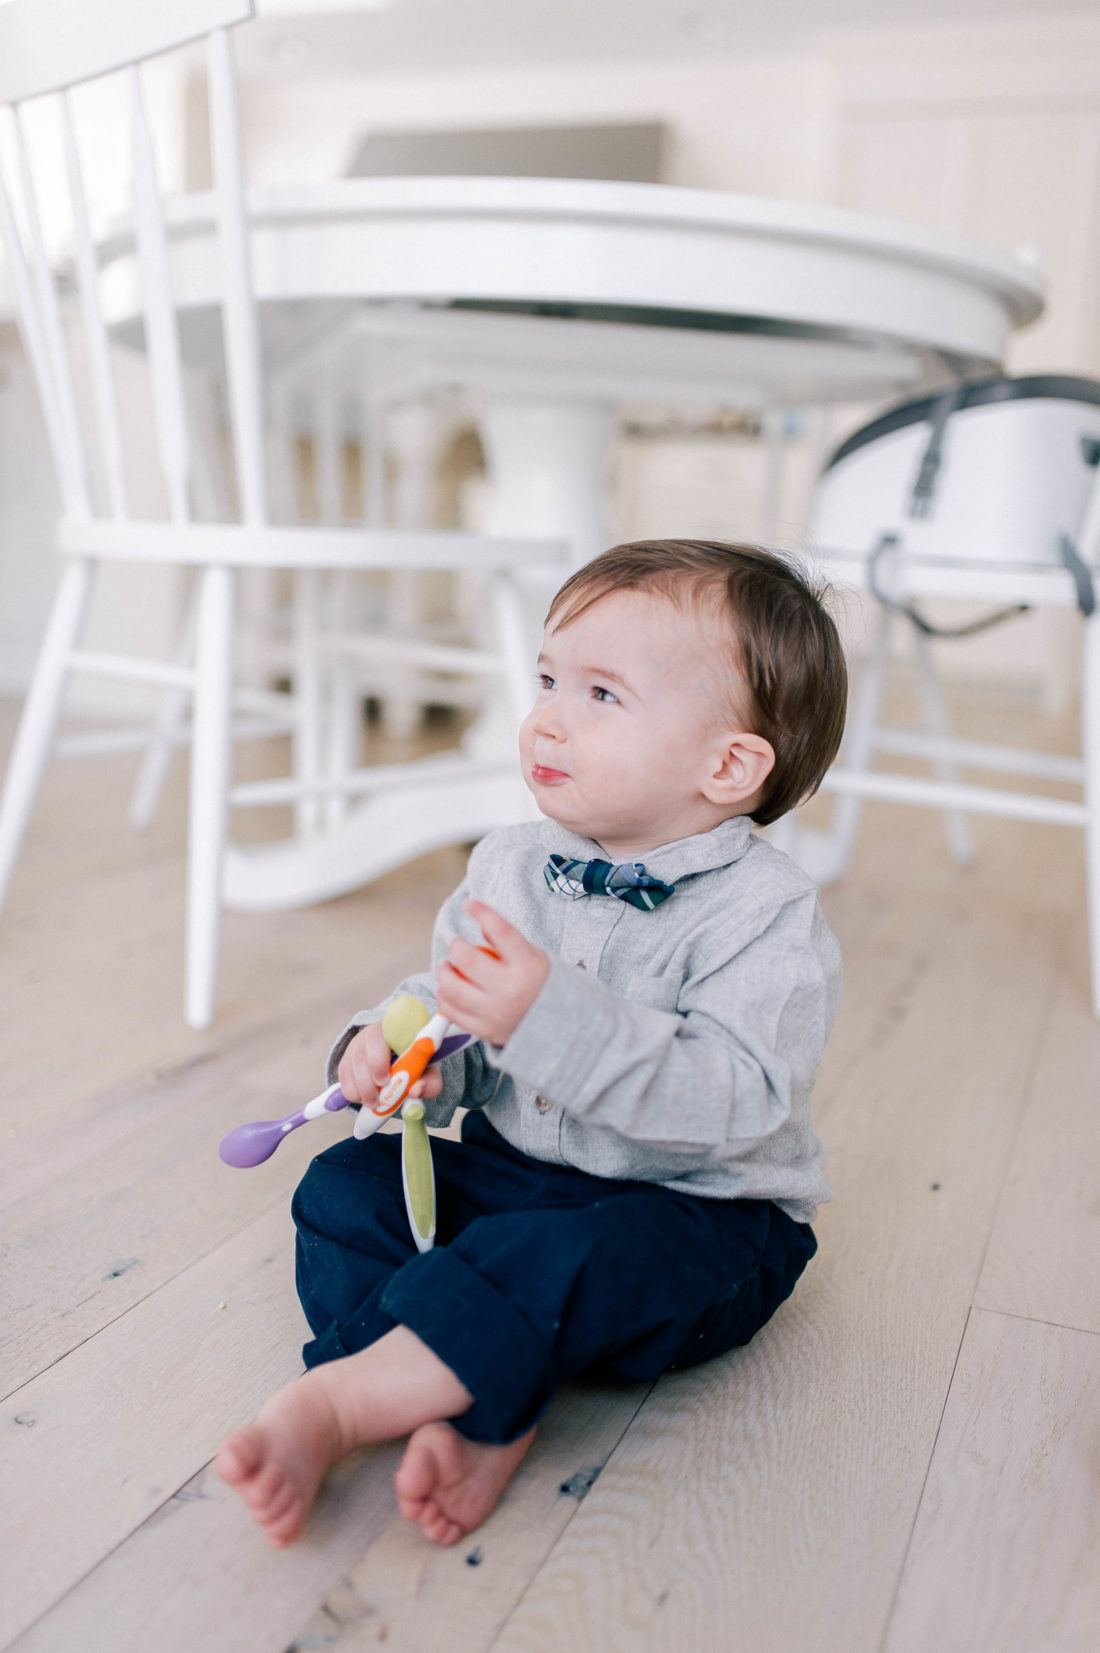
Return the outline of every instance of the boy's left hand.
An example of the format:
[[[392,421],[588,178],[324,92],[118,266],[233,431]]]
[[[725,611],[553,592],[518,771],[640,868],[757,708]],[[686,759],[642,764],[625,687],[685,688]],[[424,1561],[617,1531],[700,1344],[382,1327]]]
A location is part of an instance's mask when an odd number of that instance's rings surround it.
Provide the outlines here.
[[[515,927],[485,903],[471,899],[466,902],[466,910],[479,925],[487,943],[500,957],[495,957],[458,936],[450,944],[448,958],[440,966],[437,983],[437,1009],[466,1031],[497,1046],[504,1046],[540,991],[550,970],[547,954],[531,944]]]

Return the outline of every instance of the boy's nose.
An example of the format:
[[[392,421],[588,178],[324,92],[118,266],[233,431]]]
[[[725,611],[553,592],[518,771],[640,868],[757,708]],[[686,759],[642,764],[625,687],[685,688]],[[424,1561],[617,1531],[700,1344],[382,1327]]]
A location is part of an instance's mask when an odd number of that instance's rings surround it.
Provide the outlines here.
[[[564,731],[561,717],[555,706],[551,704],[535,708],[533,715],[533,729],[541,737],[553,740],[563,739]]]

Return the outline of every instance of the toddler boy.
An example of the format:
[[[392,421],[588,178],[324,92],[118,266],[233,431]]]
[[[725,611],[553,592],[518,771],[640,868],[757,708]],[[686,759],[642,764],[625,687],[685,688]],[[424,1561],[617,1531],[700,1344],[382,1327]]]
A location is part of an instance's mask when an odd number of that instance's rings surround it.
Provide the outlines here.
[[[487,1516],[526,1450],[559,1381],[589,1370],[647,1381],[746,1343],[788,1295],[817,1246],[809,1223],[830,1192],[810,1117],[811,1086],[839,1002],[839,955],[809,878],[749,828],[775,820],[815,790],[840,745],[847,681],[837,629],[800,572],[781,557],[750,547],[695,541],[649,541],[613,548],[569,578],[548,613],[536,699],[519,737],[523,774],[545,820],[493,831],[473,850],[466,879],[437,916],[431,971],[401,984],[479,1040],[430,1070],[418,1088],[434,1126],[466,1107],[460,1142],[435,1139],[439,1244],[418,1255],[406,1221],[396,1135],[346,1140],[314,1160],[295,1197],[299,1293],[314,1336],[303,1352],[308,1370],[226,1441],[216,1463],[277,1546],[297,1538],[326,1468],[362,1444],[411,1435],[395,1482],[400,1509],[435,1542],[452,1544]],[[377,1007],[358,1015],[333,1048],[329,1070],[350,1100],[373,1101],[390,1065]]]

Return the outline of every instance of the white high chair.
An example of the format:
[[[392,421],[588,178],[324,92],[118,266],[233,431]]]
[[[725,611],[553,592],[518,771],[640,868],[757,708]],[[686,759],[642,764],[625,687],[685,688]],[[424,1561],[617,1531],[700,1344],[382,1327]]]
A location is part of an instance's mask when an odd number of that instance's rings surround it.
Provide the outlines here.
[[[822,785],[839,796],[831,829],[823,834],[796,825],[790,842],[795,853],[822,883],[843,876],[853,852],[863,800],[871,798],[943,809],[952,851],[961,863],[974,855],[966,815],[976,812],[1084,828],[1094,1011],[1100,1018],[1100,619],[1094,586],[1100,566],[1100,382],[1060,375],[983,380],[891,409],[848,438],[830,459],[815,489],[806,537],[815,566],[839,585],[873,592],[880,605],[869,654],[862,670],[841,758]],[[952,631],[929,624],[919,604],[933,597],[997,604],[996,611],[953,631],[963,636],[1033,607],[1078,608],[1082,616],[1081,758],[959,740],[952,736],[928,640]],[[911,627],[924,731],[890,729],[882,720],[883,699],[898,615]],[[1080,785],[1081,801],[958,781],[959,766]],[[878,752],[928,760],[932,776],[902,775],[873,767]]]
[[[290,723],[312,757],[284,779],[232,786],[234,715],[245,702],[234,682],[235,592],[241,570],[476,569],[484,580],[493,646],[468,649],[423,645],[431,669],[501,681],[515,719],[527,708],[534,648],[519,587],[525,573],[565,563],[565,541],[330,524],[291,525],[272,521],[265,457],[265,397],[259,321],[250,274],[250,223],[242,166],[230,27],[253,13],[245,0],[14,0],[0,9],[0,101],[11,109],[0,161],[0,234],[24,344],[37,383],[62,499],[57,541],[66,563],[24,708],[0,804],[0,898],[7,887],[28,824],[70,673],[93,673],[160,689],[168,697],[140,782],[135,814],[148,816],[173,739],[181,696],[191,704],[185,1016],[192,1027],[206,1027],[213,1017],[221,903],[252,909],[291,906],[339,893],[431,847],[479,836],[496,822],[525,812],[511,768],[455,752],[423,763],[351,771],[343,759],[327,765],[315,757],[324,747],[320,628],[308,628],[289,701],[252,693],[263,731]],[[143,99],[142,60],[201,38],[206,42],[213,181],[221,276],[217,307],[224,345],[224,401],[237,505],[231,513],[204,483],[166,255],[165,211]],[[135,516],[127,498],[126,438],[100,299],[97,251],[68,89],[118,69],[125,71],[133,176],[132,233],[136,246],[156,441],[168,504],[164,517]],[[195,570],[193,618],[177,659],[145,660],[80,647],[96,568],[112,558]],[[49,259],[26,137],[25,103],[54,93],[71,200],[71,241],[78,314],[70,317]],[[227,837],[229,807],[295,803],[297,838],[255,852],[236,848]],[[355,803],[358,851],[349,859],[333,800]],[[416,646],[398,650],[383,636],[373,642],[378,659],[417,663]],[[76,387],[70,334],[75,330],[90,392],[86,408]],[[371,827],[372,860],[364,872],[363,822]]]

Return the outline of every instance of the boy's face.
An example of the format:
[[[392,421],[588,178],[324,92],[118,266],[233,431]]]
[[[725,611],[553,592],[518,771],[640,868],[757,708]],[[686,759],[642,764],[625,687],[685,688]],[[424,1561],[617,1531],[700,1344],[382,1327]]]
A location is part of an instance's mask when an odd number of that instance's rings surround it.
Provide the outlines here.
[[[748,813],[774,760],[768,743],[744,731],[730,705],[730,646],[717,617],[686,607],[682,610],[661,595],[628,589],[607,595],[575,619],[548,626],[539,663],[540,687],[535,706],[521,727],[520,746],[523,775],[542,812],[568,829],[597,841],[612,861],[638,859],[657,846],[708,830],[733,814]]]

